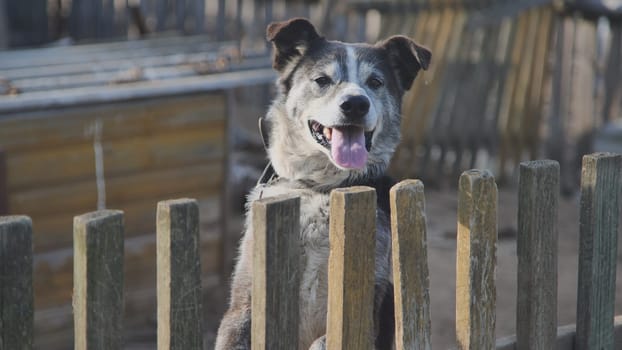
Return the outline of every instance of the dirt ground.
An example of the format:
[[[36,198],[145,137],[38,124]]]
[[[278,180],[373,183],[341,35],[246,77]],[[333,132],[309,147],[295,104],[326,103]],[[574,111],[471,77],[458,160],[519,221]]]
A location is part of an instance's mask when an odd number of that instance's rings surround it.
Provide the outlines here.
[[[432,327],[432,349],[450,349],[455,347],[455,285],[456,221],[457,199],[455,191],[431,191],[426,191],[426,206],[428,233],[428,258],[430,274],[430,292]],[[516,296],[517,287],[516,282],[517,257],[516,252],[516,234],[517,192],[502,188],[499,193],[498,219],[500,235],[497,250],[497,269],[496,276],[497,298],[497,339],[515,334]],[[558,265],[558,325],[574,324],[576,309],[577,267],[579,201],[577,196],[572,198],[560,198],[560,205],[558,217],[559,240]],[[210,291],[210,299],[206,304],[208,308],[208,349],[212,348],[213,341],[220,317],[226,305],[226,287],[222,286]],[[622,258],[618,258],[617,281],[616,314],[622,314]]]

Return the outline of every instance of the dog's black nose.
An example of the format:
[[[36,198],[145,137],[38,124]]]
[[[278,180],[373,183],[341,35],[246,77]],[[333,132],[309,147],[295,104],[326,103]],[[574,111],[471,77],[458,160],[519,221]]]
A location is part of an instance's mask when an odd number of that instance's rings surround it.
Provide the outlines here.
[[[349,118],[362,118],[368,113],[370,105],[369,99],[365,96],[361,95],[356,95],[354,96],[348,96],[343,103],[341,103],[340,107],[344,115]]]

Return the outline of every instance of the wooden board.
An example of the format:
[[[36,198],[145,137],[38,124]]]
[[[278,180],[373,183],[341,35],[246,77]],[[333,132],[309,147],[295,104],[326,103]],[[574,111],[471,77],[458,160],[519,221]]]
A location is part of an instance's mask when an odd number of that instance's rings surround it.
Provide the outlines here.
[[[33,341],[33,323],[34,317],[33,300],[33,285],[32,222],[27,216],[1,216],[0,221],[0,277],[1,282],[0,287],[0,349],[31,349]]]
[[[222,165],[220,161],[183,167],[143,172],[117,176],[105,179],[106,197],[106,206],[111,207],[120,205],[140,199],[160,198],[187,191],[213,188],[220,186],[222,178]],[[27,191],[9,194],[9,207],[13,212],[29,214],[35,216],[48,215],[66,212],[76,213],[97,206],[97,187],[94,179],[82,181]]]
[[[92,142],[94,125],[98,120],[101,125],[101,142],[129,137],[148,136],[161,131],[184,128],[191,129],[208,125],[212,122],[226,119],[226,102],[223,94],[202,94],[182,97],[162,98],[108,105],[100,105],[34,112],[23,112],[3,115],[0,119],[0,143],[7,153],[60,146],[66,146],[75,143]]]
[[[373,188],[362,186],[332,190],[330,198],[330,218],[329,222],[330,250],[328,268],[328,297],[326,347],[333,350],[358,349],[373,349],[373,315],[375,242],[376,194]]]
[[[102,148],[105,177],[109,178],[128,174],[200,164],[210,163],[222,159],[224,152],[224,129],[222,121],[216,121],[206,125],[191,129],[170,130],[169,132],[160,131],[156,134],[144,135],[105,142],[99,142]],[[8,189],[13,193],[66,183],[71,181],[95,177],[95,158],[93,141],[65,146],[44,148],[23,152],[13,152],[8,158]]]
[[[203,341],[202,330],[201,271],[200,259],[199,212],[197,200],[185,198],[158,202],[157,217],[157,281],[158,349],[166,350],[201,349]]]
[[[253,270],[251,309],[251,349],[256,350],[286,350],[298,347],[299,318],[299,295],[301,274],[300,267],[300,198],[291,195],[266,198],[253,202],[252,207],[253,252],[252,258]]]
[[[122,343],[122,320],[124,300],[124,251],[123,212],[113,210],[102,210],[85,214],[74,218],[74,270],[73,297],[75,344],[75,349],[121,349]]]

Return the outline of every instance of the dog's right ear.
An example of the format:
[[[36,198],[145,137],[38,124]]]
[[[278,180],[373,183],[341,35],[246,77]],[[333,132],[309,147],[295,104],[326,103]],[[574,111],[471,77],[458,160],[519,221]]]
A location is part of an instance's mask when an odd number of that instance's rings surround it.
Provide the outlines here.
[[[378,44],[388,52],[390,61],[402,88],[404,91],[409,90],[420,69],[427,70],[431,59],[431,52],[426,48],[417,44],[411,39],[402,35],[395,35]]]
[[[268,25],[266,33],[268,41],[272,42],[274,48],[273,63],[273,68],[280,72],[284,69],[288,62],[303,55],[309,47],[312,41],[316,40],[321,38],[316,31],[314,27],[308,20],[301,18],[296,18],[282,22],[275,22]]]

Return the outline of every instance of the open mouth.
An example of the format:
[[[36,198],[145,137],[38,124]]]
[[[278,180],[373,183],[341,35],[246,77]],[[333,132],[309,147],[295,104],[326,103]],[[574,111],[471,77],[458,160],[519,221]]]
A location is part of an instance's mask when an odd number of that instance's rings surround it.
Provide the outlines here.
[[[345,125],[329,127],[325,126],[314,120],[310,120],[308,124],[310,132],[316,142],[331,151],[331,155],[336,164],[344,168],[357,169],[365,167],[371,146],[373,131],[365,132],[361,126],[349,125]]]

